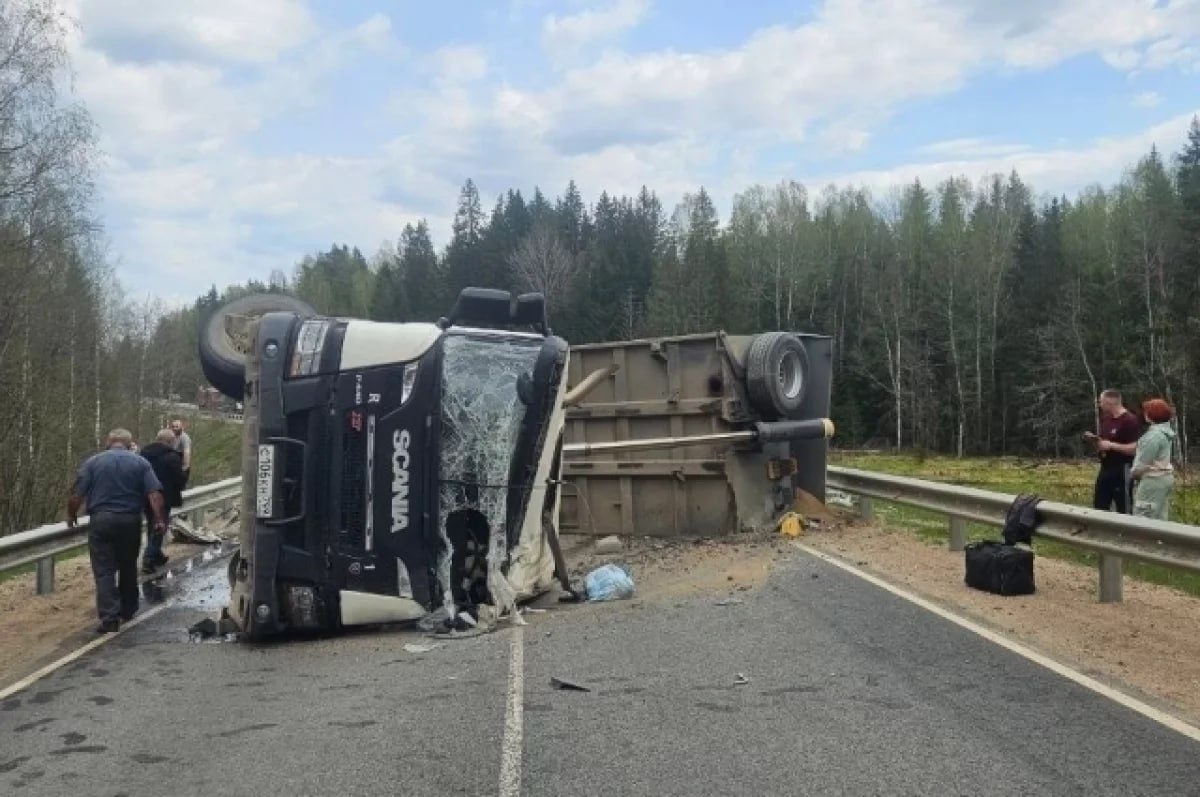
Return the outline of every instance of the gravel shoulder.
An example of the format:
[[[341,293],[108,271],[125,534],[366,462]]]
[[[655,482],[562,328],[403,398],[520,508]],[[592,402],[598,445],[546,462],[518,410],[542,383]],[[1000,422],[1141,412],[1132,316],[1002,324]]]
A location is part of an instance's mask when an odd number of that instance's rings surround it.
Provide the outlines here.
[[[1096,600],[1097,570],[1061,560],[1038,557],[1035,561],[1036,595],[1003,597],[972,590],[963,583],[964,555],[927,542],[911,533],[841,518],[807,533],[802,541],[890,582],[1022,642],[1074,668],[1167,709],[1194,723],[1200,723],[1200,606],[1197,599],[1173,589],[1125,578],[1123,603],[1102,605]]]
[[[0,641],[0,686],[8,685],[32,673],[94,637],[94,628],[97,622],[94,584],[88,556],[84,554],[56,562],[55,591],[49,595],[37,596],[35,573],[21,574],[0,583]],[[207,546],[168,542],[164,549],[172,567],[178,567],[186,560],[203,552]],[[209,529],[220,535],[232,535],[236,530],[220,526]],[[142,600],[142,610],[148,603]]]

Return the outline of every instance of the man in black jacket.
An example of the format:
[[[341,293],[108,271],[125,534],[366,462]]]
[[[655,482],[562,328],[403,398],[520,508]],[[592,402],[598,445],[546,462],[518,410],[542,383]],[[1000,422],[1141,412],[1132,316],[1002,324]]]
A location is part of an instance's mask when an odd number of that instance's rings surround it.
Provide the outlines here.
[[[186,481],[181,454],[174,449],[176,434],[170,429],[164,429],[157,434],[156,441],[142,449],[141,454],[150,464],[163,489],[163,496],[167,514],[173,508],[182,506],[182,494]],[[147,504],[145,511],[148,520],[147,545],[143,558],[142,571],[150,574],[167,563],[168,559],[161,551],[165,532],[155,530],[151,508]]]

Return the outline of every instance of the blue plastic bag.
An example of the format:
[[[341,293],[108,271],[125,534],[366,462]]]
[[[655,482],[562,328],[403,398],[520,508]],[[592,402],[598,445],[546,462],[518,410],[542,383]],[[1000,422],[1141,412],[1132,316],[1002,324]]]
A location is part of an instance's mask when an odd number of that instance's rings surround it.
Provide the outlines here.
[[[631,576],[623,569],[617,565],[607,564],[592,571],[587,575],[585,583],[587,595],[590,601],[602,601],[628,599],[633,597],[635,589]]]

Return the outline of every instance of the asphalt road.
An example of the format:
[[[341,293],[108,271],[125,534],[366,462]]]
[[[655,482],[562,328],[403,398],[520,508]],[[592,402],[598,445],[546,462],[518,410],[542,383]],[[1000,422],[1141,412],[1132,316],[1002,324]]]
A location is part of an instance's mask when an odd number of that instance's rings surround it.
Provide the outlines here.
[[[26,795],[498,794],[503,773],[528,795],[929,794],[1195,794],[1200,787],[1200,745],[819,560],[797,553],[739,605],[716,606],[711,595],[681,600],[552,608],[521,629],[447,642],[427,653],[408,652],[402,646],[432,642],[414,632],[383,631],[257,648],[242,643],[189,643],[185,628],[223,601],[220,571],[193,579],[177,604],[0,705],[0,792]],[[552,675],[584,684],[590,693],[553,689]],[[523,665],[510,674],[514,641],[519,639]]]

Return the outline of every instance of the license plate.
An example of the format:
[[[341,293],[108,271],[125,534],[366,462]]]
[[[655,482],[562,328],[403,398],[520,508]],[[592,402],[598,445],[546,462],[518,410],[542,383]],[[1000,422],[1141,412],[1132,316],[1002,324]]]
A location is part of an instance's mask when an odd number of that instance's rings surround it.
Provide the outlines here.
[[[274,494],[275,446],[261,443],[258,447],[258,454],[256,476],[256,515],[261,518],[271,518],[274,513]]]

